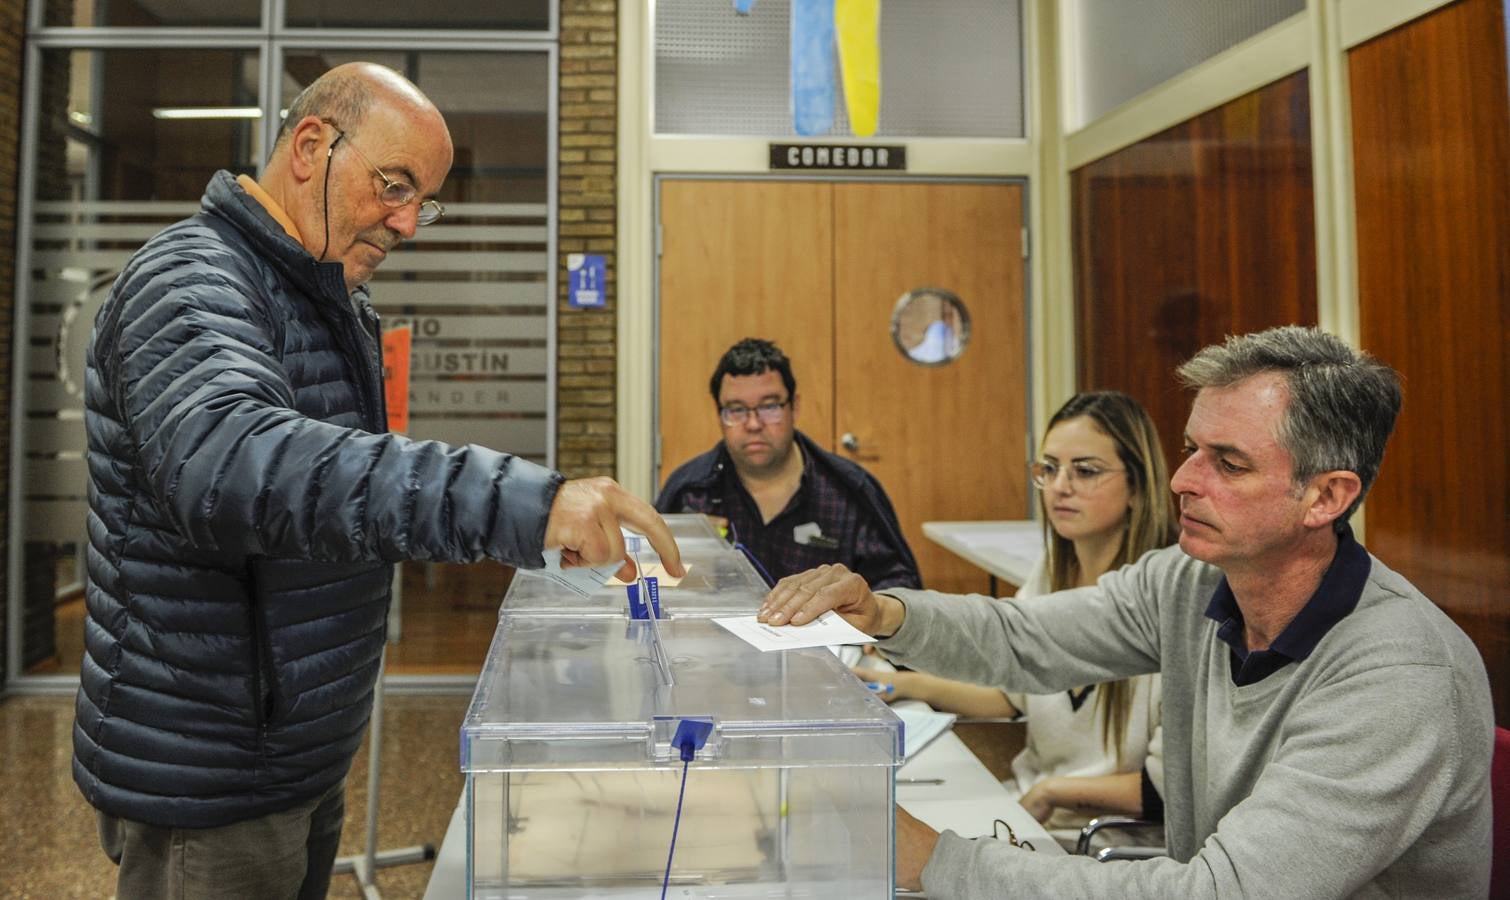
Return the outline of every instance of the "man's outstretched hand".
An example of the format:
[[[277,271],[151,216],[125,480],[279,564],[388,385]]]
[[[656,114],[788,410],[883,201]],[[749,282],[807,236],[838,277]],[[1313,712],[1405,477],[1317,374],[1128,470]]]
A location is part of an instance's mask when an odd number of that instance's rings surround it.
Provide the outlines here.
[[[568,480],[559,488],[550,510],[545,537],[545,548],[561,547],[563,566],[583,565],[598,566],[613,562],[623,562],[616,576],[623,581],[633,580],[638,574],[626,551],[621,526],[645,536],[659,556],[668,574],[677,578],[685,575],[677,545],[666,523],[652,506],[627,491],[614,480],[606,477]]]
[[[783,578],[771,591],[757,613],[758,620],[774,625],[805,625],[829,610],[836,611],[852,625],[868,635],[892,634],[899,625],[902,612],[900,602],[890,598],[883,599],[872,593],[864,579],[841,564],[830,564]]]

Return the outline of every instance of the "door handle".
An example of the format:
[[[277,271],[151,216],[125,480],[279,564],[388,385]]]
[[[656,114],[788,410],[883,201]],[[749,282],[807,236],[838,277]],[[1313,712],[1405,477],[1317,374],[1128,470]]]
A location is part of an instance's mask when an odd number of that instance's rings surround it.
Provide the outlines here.
[[[853,433],[845,432],[840,439],[841,446],[847,451],[853,453],[857,453],[860,448],[860,441]]]

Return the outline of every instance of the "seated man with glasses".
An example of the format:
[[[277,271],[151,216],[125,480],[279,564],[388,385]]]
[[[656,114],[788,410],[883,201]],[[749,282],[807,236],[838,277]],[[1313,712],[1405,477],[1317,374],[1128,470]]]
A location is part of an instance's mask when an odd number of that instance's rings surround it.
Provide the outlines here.
[[[795,428],[801,402],[787,356],[770,341],[746,337],[722,356],[711,378],[710,388],[724,433],[719,445],[679,467],[670,477],[655,503],[660,512],[701,512],[727,521],[731,539],[745,546],[771,581],[823,564],[838,562],[861,575],[873,587],[920,587],[918,568],[885,492],[877,480],[857,464],[827,452]]]
[[[508,453],[391,435],[385,421],[379,326],[365,286],[392,249],[443,214],[435,198],[452,165],[452,141],[442,115],[414,84],[384,66],[351,62],[323,74],[292,102],[261,177],[215,173],[197,214],[160,232],[135,254],[109,292],[87,353],[86,425],[89,478],[87,621],[74,736],[73,778],[97,814],[102,849],[118,866],[119,900],[176,897],[260,900],[325,897],[342,829],[345,778],[368,726],[386,633],[394,562],[405,559],[469,562],[482,557],[539,568],[547,546],[575,564],[625,560],[620,521],[649,537],[674,576],[682,572],[675,542],[655,510],[608,479],[572,480]]]

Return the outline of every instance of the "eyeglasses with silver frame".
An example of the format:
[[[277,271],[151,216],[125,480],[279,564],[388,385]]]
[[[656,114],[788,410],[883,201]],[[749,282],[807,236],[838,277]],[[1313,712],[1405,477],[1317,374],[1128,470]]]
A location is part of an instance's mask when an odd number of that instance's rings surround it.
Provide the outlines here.
[[[342,129],[333,120],[321,120],[330,125],[337,133],[337,142],[344,140],[373,174],[377,175],[384,183],[384,187],[379,193],[379,198],[383,204],[391,208],[402,208],[415,200],[418,194],[417,187],[391,178],[379,168],[353,143]],[[444,216],[444,207],[434,199],[420,200],[417,217],[417,224],[421,226],[432,225]]]

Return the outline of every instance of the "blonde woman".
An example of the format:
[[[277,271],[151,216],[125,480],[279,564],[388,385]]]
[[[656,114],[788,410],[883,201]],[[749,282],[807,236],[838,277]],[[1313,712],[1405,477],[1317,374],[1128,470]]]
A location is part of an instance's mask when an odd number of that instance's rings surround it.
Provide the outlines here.
[[[938,709],[973,717],[1026,718],[1027,744],[1012,763],[1013,778],[1006,783],[1022,805],[1061,839],[1068,840],[1094,815],[1109,813],[1162,817],[1162,767],[1158,750],[1160,711],[1159,675],[1146,675],[1045,696],[1017,694],[919,672],[904,671],[883,675],[870,668],[860,672],[888,700],[918,698]],[[1093,584],[1101,575],[1173,542],[1176,536],[1166,468],[1155,428],[1146,411],[1126,393],[1102,391],[1077,394],[1052,416],[1039,457],[1032,465],[1032,482],[1040,489],[1047,553],[1016,594],[1024,597]]]

